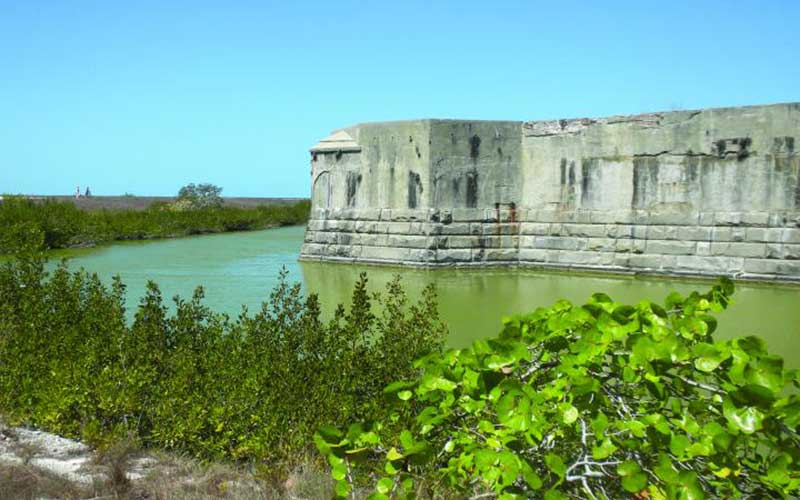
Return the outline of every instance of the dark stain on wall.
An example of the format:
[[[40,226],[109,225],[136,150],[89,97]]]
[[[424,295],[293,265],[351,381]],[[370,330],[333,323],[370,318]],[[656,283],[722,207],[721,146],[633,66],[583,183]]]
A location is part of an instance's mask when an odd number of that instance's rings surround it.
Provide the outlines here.
[[[452,181],[452,186],[453,200],[454,200],[458,199],[459,195],[460,187],[460,178],[453,178]]]
[[[592,172],[597,169],[598,163],[596,158],[585,158],[581,160],[581,171],[582,175],[581,184],[581,207],[588,207],[591,199],[590,193],[593,188],[592,177]]]
[[[422,186],[419,174],[409,170],[408,180],[408,184],[407,188],[408,190],[407,201],[408,208],[412,209],[417,208],[418,204],[418,195],[422,193]]]
[[[569,167],[568,180],[570,186],[574,186],[575,184],[575,163],[574,161],[570,161]]]
[[[775,137],[773,144],[773,151],[779,154],[781,153],[790,154],[794,153],[794,137],[788,136],[783,137]]]
[[[357,192],[361,182],[362,178],[361,174],[354,172],[347,172],[346,183],[347,205],[349,207],[355,207],[356,197]]]
[[[481,140],[477,135],[473,135],[469,140],[470,150],[470,156],[474,161],[479,157]]]
[[[478,203],[478,173],[474,171],[466,173],[466,208],[476,208]]]
[[[560,183],[563,187],[566,183],[566,176],[567,162],[566,158],[562,158],[560,162]]]
[[[744,160],[751,154],[750,147],[752,144],[752,139],[748,137],[737,137],[739,138],[721,139],[715,141],[712,145],[712,152],[718,157],[722,159],[729,157],[729,155],[735,155],[737,160]]]
[[[642,209],[646,208],[657,200],[659,169],[660,165],[657,157],[635,157],[633,160],[633,192],[631,205],[633,209]]]
[[[699,157],[693,154],[691,150],[689,150],[684,160],[686,168],[686,174],[689,182],[694,183],[698,180],[699,172]]]

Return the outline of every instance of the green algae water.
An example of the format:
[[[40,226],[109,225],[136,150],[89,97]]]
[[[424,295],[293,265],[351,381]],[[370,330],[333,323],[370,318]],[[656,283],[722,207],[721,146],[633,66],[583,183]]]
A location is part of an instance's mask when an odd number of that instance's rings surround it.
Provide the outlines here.
[[[144,292],[148,279],[159,283],[164,297],[190,296],[197,285],[202,285],[206,293],[206,304],[215,310],[237,316],[245,305],[251,311],[258,309],[278,281],[281,270],[285,269],[289,282],[302,282],[304,290],[320,294],[325,312],[330,313],[338,303],[349,303],[353,285],[360,272],[367,272],[371,291],[380,291],[395,274],[400,274],[407,292],[412,299],[429,283],[435,283],[438,292],[441,316],[450,328],[449,345],[460,348],[475,339],[498,333],[503,316],[530,311],[563,298],[581,304],[595,291],[603,291],[618,301],[634,303],[645,298],[660,302],[673,290],[684,294],[708,288],[709,281],[698,281],[540,272],[516,269],[422,270],[297,261],[304,234],[304,227],[287,227],[263,231],[221,234],[168,240],[119,244],[102,248],[54,253],[54,257],[68,257],[70,268],[84,267],[108,282],[117,273],[128,287],[128,306],[131,311]],[[734,301],[729,310],[719,314],[718,338],[756,334],[767,340],[771,351],[783,356],[791,367],[800,367],[800,287],[738,283]]]

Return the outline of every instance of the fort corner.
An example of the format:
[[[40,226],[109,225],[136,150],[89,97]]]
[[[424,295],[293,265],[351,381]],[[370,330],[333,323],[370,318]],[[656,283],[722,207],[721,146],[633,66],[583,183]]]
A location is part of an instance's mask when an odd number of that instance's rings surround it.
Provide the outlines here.
[[[750,279],[800,281],[800,163],[794,142],[800,138],[800,104],[773,105],[671,112],[603,118],[526,122],[498,121],[426,120],[361,124],[336,131],[311,148],[312,213],[300,258],[418,266],[513,265],[675,275],[732,275]]]

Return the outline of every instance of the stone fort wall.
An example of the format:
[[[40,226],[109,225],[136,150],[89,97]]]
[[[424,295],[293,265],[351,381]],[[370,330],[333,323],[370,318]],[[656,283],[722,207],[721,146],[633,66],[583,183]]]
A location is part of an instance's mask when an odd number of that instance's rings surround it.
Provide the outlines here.
[[[522,122],[435,120],[361,124],[338,131],[312,148],[312,212],[301,253],[302,259],[427,266],[517,265],[550,268],[676,275],[729,275],[747,279],[800,281],[800,163],[795,142],[800,135],[800,104],[774,105],[672,112],[593,119]]]

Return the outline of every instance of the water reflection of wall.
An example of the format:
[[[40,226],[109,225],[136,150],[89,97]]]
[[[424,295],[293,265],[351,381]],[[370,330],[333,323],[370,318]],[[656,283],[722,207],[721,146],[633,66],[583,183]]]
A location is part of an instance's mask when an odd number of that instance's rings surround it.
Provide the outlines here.
[[[475,339],[493,335],[500,331],[502,316],[532,311],[541,306],[547,306],[562,298],[582,305],[594,291],[604,291],[617,301],[633,303],[646,299],[660,302],[673,290],[686,294],[694,290],[705,290],[710,284],[706,281],[683,281],[538,272],[512,269],[427,270],[310,262],[303,262],[301,266],[306,289],[319,294],[328,315],[337,303],[349,303],[354,283],[361,272],[368,272],[370,291],[380,291],[395,274],[400,273],[405,288],[410,297],[417,297],[428,283],[434,283],[438,291],[441,317],[450,327],[449,344],[460,348]],[[757,334],[767,339],[770,349],[787,357],[787,364],[800,367],[800,307],[800,289],[789,287],[739,285],[734,305],[727,311],[719,315],[721,338]]]

